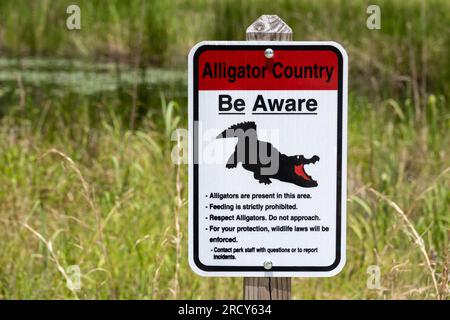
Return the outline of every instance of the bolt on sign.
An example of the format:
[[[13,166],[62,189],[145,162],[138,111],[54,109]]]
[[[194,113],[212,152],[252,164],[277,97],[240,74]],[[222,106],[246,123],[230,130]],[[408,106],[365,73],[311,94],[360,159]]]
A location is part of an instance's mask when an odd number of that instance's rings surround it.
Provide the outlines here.
[[[332,42],[292,42],[234,41],[230,42],[200,42],[189,53],[189,259],[191,267],[196,273],[206,276],[297,276],[301,277],[330,276],[337,274],[345,265],[347,97],[347,54],[339,44]]]

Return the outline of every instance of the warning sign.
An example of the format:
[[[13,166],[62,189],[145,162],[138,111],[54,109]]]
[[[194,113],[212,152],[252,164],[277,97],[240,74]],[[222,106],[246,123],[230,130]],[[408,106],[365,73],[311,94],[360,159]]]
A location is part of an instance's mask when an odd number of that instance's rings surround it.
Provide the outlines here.
[[[213,276],[332,276],[341,270],[345,262],[346,137],[347,107],[347,55],[341,46],[333,42],[203,42],[192,48],[189,58],[189,259],[194,271],[202,275]]]

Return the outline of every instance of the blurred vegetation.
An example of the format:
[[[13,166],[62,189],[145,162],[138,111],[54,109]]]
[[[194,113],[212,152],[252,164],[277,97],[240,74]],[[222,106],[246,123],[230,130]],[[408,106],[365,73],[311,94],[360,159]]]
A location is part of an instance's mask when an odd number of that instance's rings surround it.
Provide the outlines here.
[[[242,280],[238,278],[200,278],[191,271],[187,262],[187,167],[172,165],[171,152],[175,144],[170,137],[174,127],[187,127],[186,55],[193,44],[202,40],[244,40],[246,27],[262,13],[276,13],[293,28],[295,40],[335,40],[347,49],[350,59],[347,265],[337,277],[326,279],[293,279],[293,297],[321,299],[448,298],[450,197],[449,178],[450,2],[442,0],[420,1],[376,1],[381,8],[382,30],[367,30],[366,25],[366,7],[374,2],[336,0],[314,1],[208,1],[204,0],[150,1],[89,0],[79,1],[12,1],[0,0],[0,201],[0,299],[86,298],[91,299],[242,298]],[[67,5],[76,3],[80,6],[82,30],[69,32],[65,26]],[[81,266],[83,287],[78,292],[67,289],[65,270],[72,265]],[[370,265],[381,267],[381,290],[369,290],[366,285]]]
[[[356,80],[353,84],[360,90],[370,90],[370,92],[392,94],[411,93],[414,81],[418,81],[419,88],[425,80],[429,92],[449,92],[450,64],[448,49],[450,45],[450,2],[441,0],[418,1],[355,1],[335,0],[313,1],[281,0],[277,1],[265,0],[250,1],[232,0],[184,0],[162,1],[80,0],[75,2],[67,0],[12,1],[2,0],[0,4],[0,53],[8,57],[43,56],[55,58],[73,58],[118,60],[125,62],[135,62],[138,55],[140,64],[173,67],[186,67],[186,55],[193,43],[203,40],[245,40],[245,28],[261,14],[276,13],[294,29],[294,40],[332,40],[342,43],[351,57],[351,79],[376,82],[369,86]],[[382,10],[382,30],[370,30],[366,28],[366,7],[371,4],[378,4]],[[65,26],[67,5],[77,3],[81,9],[81,30],[68,31]],[[417,79],[410,79],[413,73]]]

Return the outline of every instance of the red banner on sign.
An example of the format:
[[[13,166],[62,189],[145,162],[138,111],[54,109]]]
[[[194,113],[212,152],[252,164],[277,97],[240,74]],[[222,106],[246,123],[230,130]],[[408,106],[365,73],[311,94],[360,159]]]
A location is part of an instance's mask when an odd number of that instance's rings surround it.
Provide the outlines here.
[[[236,50],[206,49],[198,55],[198,68],[197,73],[199,90],[338,90],[338,83],[339,61],[336,53],[332,50],[276,50],[272,58],[265,58],[265,47],[260,50]]]

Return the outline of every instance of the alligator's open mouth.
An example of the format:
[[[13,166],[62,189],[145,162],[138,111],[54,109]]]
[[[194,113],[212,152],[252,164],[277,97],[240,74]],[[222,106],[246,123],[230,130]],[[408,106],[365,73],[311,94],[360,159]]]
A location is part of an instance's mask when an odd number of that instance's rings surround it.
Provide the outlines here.
[[[309,181],[314,181],[311,176],[306,173],[305,168],[304,169],[305,164],[299,164],[301,165],[296,165],[294,166],[294,170],[296,174],[297,175],[303,178],[304,180]]]

